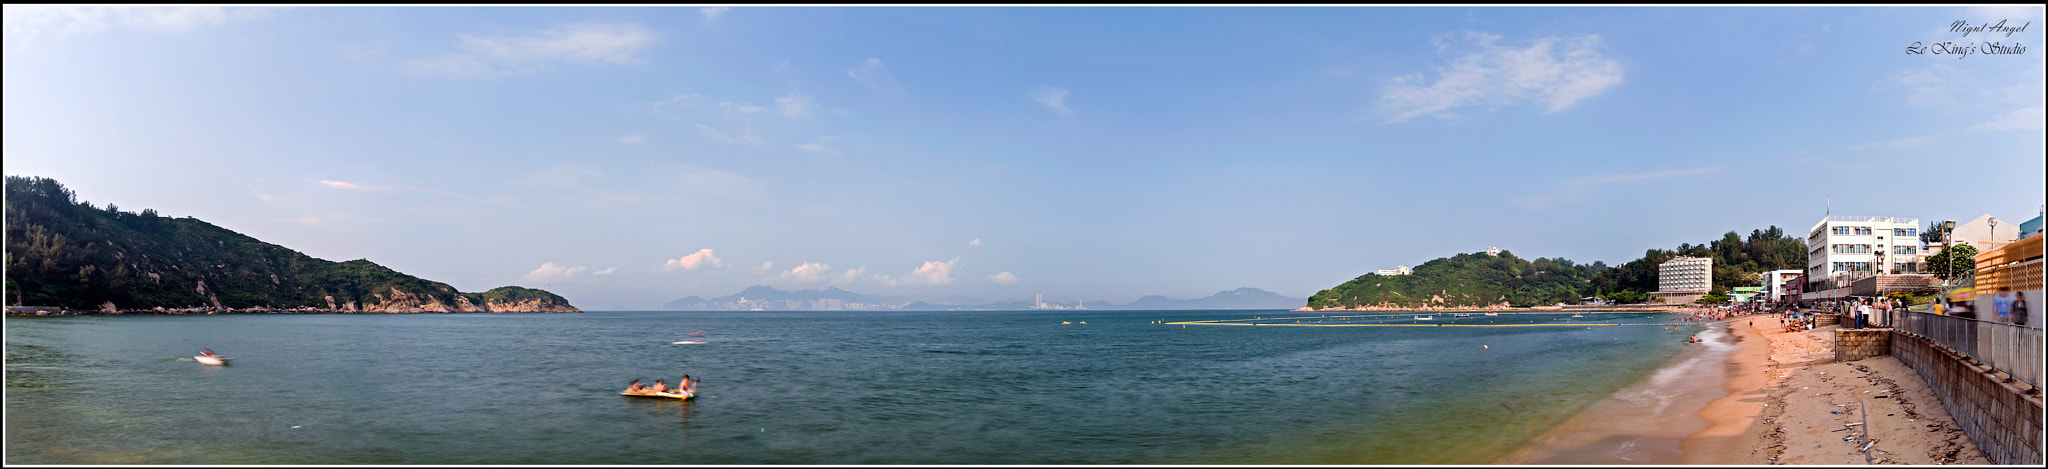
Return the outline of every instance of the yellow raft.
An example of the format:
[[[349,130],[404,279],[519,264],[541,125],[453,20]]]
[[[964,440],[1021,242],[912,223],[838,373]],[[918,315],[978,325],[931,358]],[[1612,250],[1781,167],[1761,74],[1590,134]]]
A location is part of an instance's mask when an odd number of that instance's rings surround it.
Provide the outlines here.
[[[625,391],[620,394],[623,396],[644,397],[657,398],[670,398],[682,400],[687,400],[693,398],[694,394],[688,391],[659,392],[645,391],[635,392],[631,391]]]

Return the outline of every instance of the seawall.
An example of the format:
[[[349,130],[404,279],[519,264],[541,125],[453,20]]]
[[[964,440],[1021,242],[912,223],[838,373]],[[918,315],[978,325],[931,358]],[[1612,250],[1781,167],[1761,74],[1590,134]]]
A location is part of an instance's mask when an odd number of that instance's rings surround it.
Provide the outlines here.
[[[2040,395],[2027,395],[2024,384],[2017,386],[2005,383],[1987,367],[1970,364],[1967,358],[1916,335],[1893,330],[1889,335],[1888,352],[1920,375],[1973,444],[1994,464],[2035,466],[2043,463],[2043,401]]]

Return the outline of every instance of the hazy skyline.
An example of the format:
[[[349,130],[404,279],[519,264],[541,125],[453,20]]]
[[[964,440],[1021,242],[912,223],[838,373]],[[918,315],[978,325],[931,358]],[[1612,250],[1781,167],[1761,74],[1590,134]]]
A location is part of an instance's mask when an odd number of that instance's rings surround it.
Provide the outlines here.
[[[53,177],[95,204],[193,217],[327,260],[363,259],[472,292],[509,284],[549,289],[584,308],[649,308],[686,296],[720,297],[760,283],[788,290],[835,287],[863,293],[1129,302],[1149,293],[1189,299],[1246,286],[1301,298],[1373,270],[1497,246],[1521,256],[1619,264],[1654,249],[1775,225],[1801,235],[1829,209],[1835,214],[1967,220],[1987,213],[2018,224],[2043,205],[2044,71],[2040,6],[1993,8],[1486,8],[1051,8],[540,7],[56,8],[7,5],[5,24],[5,174]],[[1906,54],[1913,43],[2019,46],[2018,54]],[[2028,25],[2021,31],[1951,31],[1955,23]]]

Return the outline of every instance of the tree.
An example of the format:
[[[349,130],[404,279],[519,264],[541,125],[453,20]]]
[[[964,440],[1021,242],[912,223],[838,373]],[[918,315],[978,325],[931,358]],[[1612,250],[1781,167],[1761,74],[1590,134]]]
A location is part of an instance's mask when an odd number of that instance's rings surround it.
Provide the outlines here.
[[[1966,243],[1947,247],[1940,252],[1924,259],[1922,271],[1933,275],[1946,281],[1952,281],[1974,271],[1975,265],[1974,257],[1978,254],[1977,249]]]

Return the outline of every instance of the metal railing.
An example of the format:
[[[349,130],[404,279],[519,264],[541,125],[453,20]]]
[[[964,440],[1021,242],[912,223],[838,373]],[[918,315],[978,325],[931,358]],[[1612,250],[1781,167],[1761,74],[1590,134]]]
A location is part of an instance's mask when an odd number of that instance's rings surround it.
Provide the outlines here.
[[[2044,340],[2043,329],[1914,311],[1893,310],[1890,325],[1897,330],[1927,338],[1935,343],[1980,361],[2036,388],[2042,388]]]

